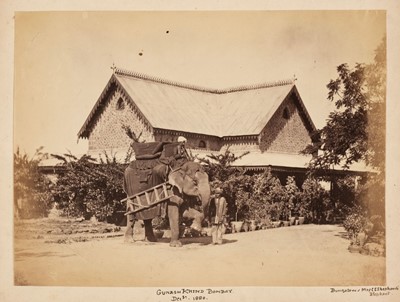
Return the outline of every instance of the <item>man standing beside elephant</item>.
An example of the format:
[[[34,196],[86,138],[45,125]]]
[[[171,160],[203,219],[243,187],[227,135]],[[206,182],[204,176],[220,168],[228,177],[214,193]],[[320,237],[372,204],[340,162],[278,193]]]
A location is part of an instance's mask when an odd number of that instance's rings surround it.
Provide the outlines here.
[[[222,237],[225,230],[225,222],[227,210],[227,204],[226,199],[222,196],[223,190],[218,187],[215,191],[215,196],[211,202],[210,207],[211,226],[212,242],[214,244],[222,244]]]

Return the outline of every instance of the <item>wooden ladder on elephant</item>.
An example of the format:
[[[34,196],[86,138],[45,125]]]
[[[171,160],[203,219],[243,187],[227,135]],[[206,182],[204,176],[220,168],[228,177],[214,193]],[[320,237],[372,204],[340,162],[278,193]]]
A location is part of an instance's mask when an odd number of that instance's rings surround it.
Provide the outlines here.
[[[172,185],[167,182],[162,183],[146,190],[133,195],[121,200],[122,203],[126,201],[127,205],[127,211],[125,215],[133,214],[142,210],[147,209],[165,201],[174,196],[172,189]]]

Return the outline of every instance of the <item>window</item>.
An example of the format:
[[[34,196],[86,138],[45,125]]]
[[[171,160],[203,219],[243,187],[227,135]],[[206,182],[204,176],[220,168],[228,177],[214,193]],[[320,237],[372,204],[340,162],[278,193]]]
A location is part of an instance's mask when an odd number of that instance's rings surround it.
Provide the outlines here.
[[[284,119],[289,119],[289,110],[286,106],[283,111],[283,115],[282,115]]]
[[[200,148],[206,148],[206,142],[202,140],[200,140],[198,146]]]
[[[125,106],[124,100],[121,98],[119,98],[118,102],[117,100],[116,109],[119,110],[123,110]]]

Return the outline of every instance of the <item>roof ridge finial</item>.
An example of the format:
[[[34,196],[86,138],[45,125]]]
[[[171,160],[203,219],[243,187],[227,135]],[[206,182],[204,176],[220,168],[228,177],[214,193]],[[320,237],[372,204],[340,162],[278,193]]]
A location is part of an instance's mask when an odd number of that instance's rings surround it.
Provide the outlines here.
[[[117,68],[115,64],[113,63],[115,62],[113,62],[111,67],[109,67],[113,70],[113,74],[115,74]]]

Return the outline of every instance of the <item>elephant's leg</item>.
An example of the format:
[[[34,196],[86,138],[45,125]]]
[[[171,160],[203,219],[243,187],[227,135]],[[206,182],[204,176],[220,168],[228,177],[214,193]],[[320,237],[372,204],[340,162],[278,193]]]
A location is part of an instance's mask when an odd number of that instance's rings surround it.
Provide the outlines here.
[[[127,216],[127,225],[124,236],[124,242],[132,242],[134,241],[133,236],[133,229],[135,222],[134,215],[131,214]]]
[[[179,208],[178,203],[173,202],[169,201],[171,202],[168,202],[168,213],[169,221],[171,232],[171,237],[170,246],[173,247],[180,247],[183,245],[182,244],[179,240]]]
[[[193,224],[192,222],[191,228],[199,232],[201,232],[202,228],[202,222],[204,218],[204,214],[192,208],[187,208],[183,213],[183,217],[191,219],[193,219]]]
[[[152,219],[146,219],[145,221],[144,219],[145,236],[145,240],[152,242],[157,242],[157,240],[153,232]]]

